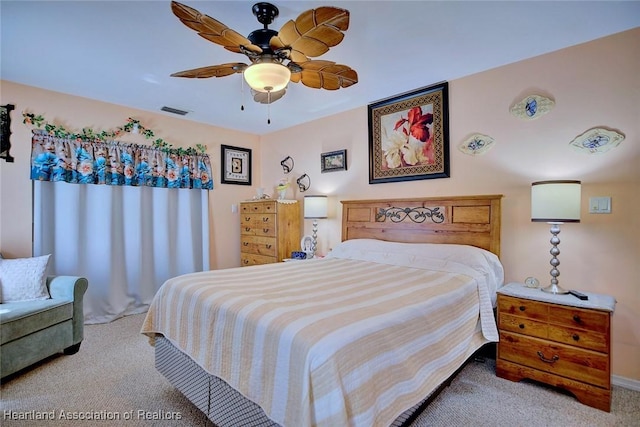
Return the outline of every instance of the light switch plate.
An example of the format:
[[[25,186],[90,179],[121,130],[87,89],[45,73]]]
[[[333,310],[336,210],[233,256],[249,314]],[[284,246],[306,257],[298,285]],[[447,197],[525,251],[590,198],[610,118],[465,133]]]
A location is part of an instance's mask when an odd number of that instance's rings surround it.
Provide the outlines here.
[[[602,214],[611,214],[611,197],[590,197],[589,200],[589,213]]]

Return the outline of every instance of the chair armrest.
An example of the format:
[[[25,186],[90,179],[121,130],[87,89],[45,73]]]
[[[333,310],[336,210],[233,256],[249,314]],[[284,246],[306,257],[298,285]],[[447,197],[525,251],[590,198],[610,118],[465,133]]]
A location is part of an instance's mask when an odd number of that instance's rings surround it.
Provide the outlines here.
[[[59,298],[73,300],[73,344],[77,344],[81,342],[83,338],[84,317],[83,308],[83,297],[88,287],[88,283],[87,278],[75,276],[49,276],[47,279],[47,285],[52,299]]]
[[[47,279],[47,285],[51,298],[57,299],[58,298],[64,298],[74,300],[80,299],[81,300],[88,286],[88,282],[86,278],[75,276],[49,276]]]

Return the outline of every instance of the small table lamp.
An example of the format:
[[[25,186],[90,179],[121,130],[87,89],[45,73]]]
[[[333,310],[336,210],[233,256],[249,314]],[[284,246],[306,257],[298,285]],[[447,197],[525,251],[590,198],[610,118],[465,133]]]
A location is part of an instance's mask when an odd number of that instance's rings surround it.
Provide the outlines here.
[[[312,195],[308,196],[304,196],[304,219],[313,219],[312,240],[312,256],[314,256],[317,248],[317,231],[318,219],[323,219],[327,218],[328,205],[327,196],[323,195]]]
[[[580,223],[581,182],[572,180],[556,180],[535,182],[531,184],[531,222],[546,222],[551,224],[551,240],[552,248],[550,252],[552,256],[550,263],[552,267],[551,272],[551,284],[541,290],[556,294],[565,294],[569,292],[558,285],[558,278],[560,274],[558,268],[560,261],[556,258],[560,253],[558,246],[560,242],[558,235],[560,231],[559,224],[567,222]]]

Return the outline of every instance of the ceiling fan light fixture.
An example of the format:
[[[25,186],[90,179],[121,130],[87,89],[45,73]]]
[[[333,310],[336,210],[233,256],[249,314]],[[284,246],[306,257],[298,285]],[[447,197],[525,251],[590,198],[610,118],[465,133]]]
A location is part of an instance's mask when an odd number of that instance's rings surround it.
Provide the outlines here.
[[[244,77],[248,85],[253,89],[260,92],[274,92],[279,91],[285,88],[289,82],[291,77],[291,71],[285,66],[279,63],[273,62],[256,62],[244,70]]]

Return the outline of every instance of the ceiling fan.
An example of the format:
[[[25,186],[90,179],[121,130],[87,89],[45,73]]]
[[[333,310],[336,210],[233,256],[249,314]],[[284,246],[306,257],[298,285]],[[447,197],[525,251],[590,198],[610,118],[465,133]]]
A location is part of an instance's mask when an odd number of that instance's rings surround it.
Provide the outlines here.
[[[341,42],[349,25],[349,10],[333,7],[321,7],[305,11],[296,18],[285,23],[279,31],[267,28],[279,14],[278,7],[266,2],[260,2],[253,5],[252,10],[257,19],[265,27],[253,31],[246,37],[231,29],[219,21],[185,5],[172,0],[171,9],[180,21],[206,39],[222,46],[229,51],[246,55],[251,63],[234,62],[202,67],[173,73],[171,77],[201,78],[222,77],[241,72],[253,91],[255,101],[269,104],[284,96],[289,81],[317,89],[335,90],[348,87],[358,82],[357,72],[348,66],[329,61],[309,59],[320,56]]]

